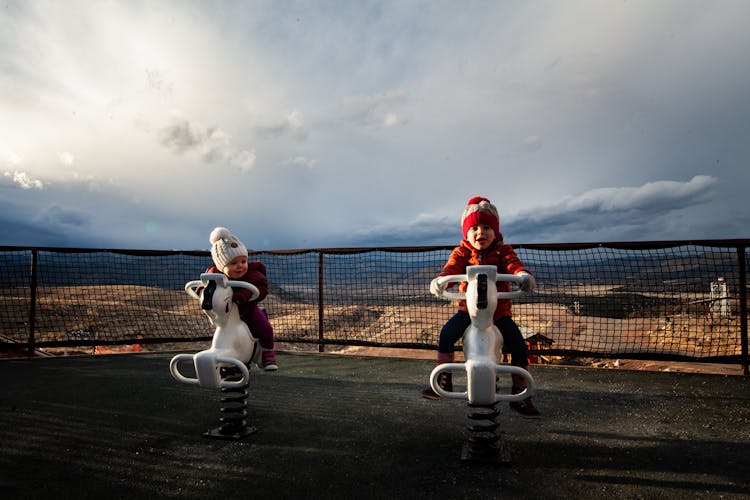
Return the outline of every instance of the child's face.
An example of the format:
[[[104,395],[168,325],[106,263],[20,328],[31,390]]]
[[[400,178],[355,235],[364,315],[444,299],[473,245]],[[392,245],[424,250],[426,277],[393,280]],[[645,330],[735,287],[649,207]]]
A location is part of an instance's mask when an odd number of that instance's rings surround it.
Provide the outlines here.
[[[483,250],[488,248],[494,241],[496,237],[495,232],[490,226],[481,224],[470,227],[467,233],[467,240],[476,250]]]
[[[223,269],[222,271],[225,275],[231,279],[236,279],[240,278],[247,272],[248,266],[248,260],[246,256],[237,256],[230,261]]]

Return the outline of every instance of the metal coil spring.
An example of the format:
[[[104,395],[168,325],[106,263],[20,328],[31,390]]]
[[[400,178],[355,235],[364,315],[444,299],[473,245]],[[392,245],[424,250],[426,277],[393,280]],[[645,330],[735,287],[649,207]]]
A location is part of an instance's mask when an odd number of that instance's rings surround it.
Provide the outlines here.
[[[222,424],[217,431],[222,434],[235,434],[241,432],[247,428],[247,401],[248,397],[247,384],[238,388],[221,388],[222,395],[220,412],[222,416],[219,419]],[[242,379],[242,375],[236,367],[220,368],[220,373],[223,379],[227,381],[237,381]]]
[[[500,437],[496,432],[499,426],[497,419],[499,412],[497,408],[497,403],[490,405],[469,404],[467,406],[467,416],[469,420],[467,427],[470,433],[469,437],[462,454],[463,460],[484,461],[495,460],[500,452]]]

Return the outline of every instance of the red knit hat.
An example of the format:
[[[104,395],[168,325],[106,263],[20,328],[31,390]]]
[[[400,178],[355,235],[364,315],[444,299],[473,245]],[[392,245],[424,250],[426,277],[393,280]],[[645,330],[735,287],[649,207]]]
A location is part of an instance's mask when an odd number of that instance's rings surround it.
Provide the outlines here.
[[[496,238],[500,238],[499,221],[499,216],[496,207],[486,198],[478,196],[472,198],[468,201],[467,205],[462,214],[461,221],[463,235],[465,239],[469,229],[473,226],[483,224],[491,227],[496,234]]]

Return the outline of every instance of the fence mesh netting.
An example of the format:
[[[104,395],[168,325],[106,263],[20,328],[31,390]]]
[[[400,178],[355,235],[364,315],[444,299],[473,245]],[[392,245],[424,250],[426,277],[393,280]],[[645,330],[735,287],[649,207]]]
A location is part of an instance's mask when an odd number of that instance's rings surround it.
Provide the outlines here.
[[[547,245],[518,246],[516,252],[537,277],[537,291],[514,301],[514,316],[535,355],[667,357],[738,362],[742,353],[742,312],[748,309],[740,302],[741,269],[747,269],[743,245],[677,243],[673,244]],[[197,278],[212,262],[206,251],[180,252],[0,248],[5,287],[0,288],[0,344],[38,348],[206,341],[214,331],[197,301],[185,294],[184,284]],[[274,328],[277,342],[419,348],[435,348],[442,325],[455,311],[455,304],[430,296],[429,283],[447,260],[451,247],[418,247],[414,248],[253,252],[250,260],[260,260],[268,267],[269,295],[262,303]]]

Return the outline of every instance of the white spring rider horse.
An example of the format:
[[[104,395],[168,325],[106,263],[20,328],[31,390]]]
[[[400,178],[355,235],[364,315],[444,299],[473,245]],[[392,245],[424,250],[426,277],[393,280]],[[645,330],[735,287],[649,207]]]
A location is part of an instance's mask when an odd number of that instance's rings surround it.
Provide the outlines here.
[[[259,363],[260,351],[257,339],[252,336],[246,323],[240,319],[238,309],[232,301],[232,287],[248,288],[252,294],[251,301],[259,296],[259,290],[253,285],[243,281],[230,280],[222,273],[203,273],[199,280],[188,282],[185,286],[186,293],[193,298],[200,301],[202,309],[211,322],[216,327],[210,348],[195,354],[179,354],[173,357],[170,363],[170,371],[173,377],[180,382],[213,389],[242,387],[249,382],[249,372],[247,366],[252,362]],[[234,367],[242,374],[241,380],[227,381],[221,375],[221,368]],[[183,375],[178,368],[181,361],[193,361],[196,378]],[[200,294],[195,291],[202,286]]]
[[[532,396],[534,391],[534,381],[529,372],[519,367],[500,364],[499,359],[503,344],[503,337],[493,321],[498,299],[502,298],[509,299],[518,297],[525,292],[519,289],[508,292],[497,292],[495,281],[521,282],[524,277],[497,273],[496,266],[467,266],[466,274],[445,276],[438,279],[438,297],[454,300],[466,300],[471,323],[463,334],[463,347],[465,363],[443,363],[434,368],[430,376],[431,388],[443,398],[462,399],[468,402],[471,435],[462,452],[462,460],[480,462],[510,462],[509,454],[496,432],[499,426],[496,419],[499,415],[496,404],[501,401],[520,401]],[[446,391],[437,384],[439,374],[449,371],[466,371],[466,391]],[[499,393],[497,381],[501,374],[522,376],[527,383],[527,388],[518,394]],[[466,292],[446,291],[448,283],[469,282]]]
[[[430,376],[430,384],[436,393],[446,398],[463,399],[473,404],[489,405],[501,401],[511,402],[524,400],[533,395],[534,383],[531,374],[524,369],[515,366],[499,364],[499,359],[503,345],[503,336],[493,322],[493,317],[499,298],[512,299],[520,296],[525,293],[519,289],[508,292],[497,292],[495,285],[495,281],[505,281],[519,283],[523,280],[522,276],[498,274],[495,266],[467,266],[466,274],[445,276],[438,279],[441,293],[438,297],[454,300],[466,300],[468,312],[472,322],[463,335],[463,349],[466,363],[444,363],[435,367]],[[462,392],[446,391],[437,384],[437,377],[442,371],[465,371],[467,375],[467,390]],[[518,375],[527,380],[527,388],[519,394],[498,393],[496,381],[497,376],[502,373]],[[466,292],[455,292],[444,289],[450,283],[457,283],[465,281],[469,283]]]
[[[229,280],[226,276],[220,273],[203,273],[199,280],[188,282],[185,286],[186,293],[191,297],[201,302],[201,308],[216,328],[213,337],[211,347],[194,355],[190,354],[179,354],[173,357],[170,363],[170,372],[177,381],[187,384],[213,389],[220,389],[223,394],[220,420],[222,425],[205,433],[206,436],[224,439],[240,439],[255,432],[256,428],[247,425],[247,389],[249,382],[249,372],[248,368],[251,363],[259,364],[261,351],[258,340],[254,338],[245,322],[240,319],[238,308],[232,301],[233,292],[232,287],[246,288],[251,291],[251,301],[259,296],[259,290],[252,284],[242,281]],[[193,362],[196,377],[185,376],[178,368],[181,361]]]

